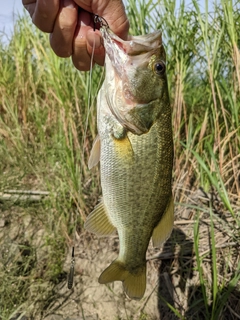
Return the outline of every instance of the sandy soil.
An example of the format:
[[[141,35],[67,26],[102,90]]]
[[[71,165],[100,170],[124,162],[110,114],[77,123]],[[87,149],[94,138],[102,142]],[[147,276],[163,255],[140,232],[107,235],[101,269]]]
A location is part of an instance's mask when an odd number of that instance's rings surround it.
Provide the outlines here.
[[[13,206],[6,211],[2,211],[0,222],[1,257],[3,261],[8,261],[9,269],[14,264],[19,264],[25,256],[30,256],[30,251],[23,254],[20,248],[22,243],[30,243],[30,247],[36,248],[36,256],[37,266],[33,263],[34,267],[40,270],[37,279],[29,286],[30,298],[27,302],[29,311],[18,319],[25,320],[62,320],[96,320],[129,320],[154,320],[158,319],[165,320],[180,319],[167,307],[166,302],[175,307],[181,315],[188,319],[201,319],[202,309],[204,309],[203,298],[199,280],[199,272],[195,271],[196,261],[194,241],[195,210],[190,207],[175,207],[178,213],[176,217],[175,226],[171,236],[161,249],[152,248],[151,242],[147,253],[147,288],[144,297],[141,301],[131,301],[124,294],[121,282],[116,282],[109,285],[102,285],[98,283],[98,278],[102,271],[117,257],[119,244],[117,236],[99,239],[85,231],[76,233],[75,246],[75,271],[73,288],[69,290],[67,286],[67,274],[70,269],[72,248],[70,244],[65,256],[64,272],[58,284],[49,282],[41,283],[42,264],[46,263],[47,252],[53,249],[42,242],[47,234],[36,217],[28,215],[23,208]],[[239,260],[238,244],[233,241],[234,237],[232,224],[233,220],[230,215],[221,213],[220,207],[214,219],[214,231],[217,254],[218,281],[228,289],[230,280]],[[211,232],[209,211],[207,210],[208,204],[205,199],[201,206],[205,209],[200,213],[199,236],[199,254],[202,260],[202,273],[211,288],[212,278],[211,245]],[[233,314],[240,314],[239,290],[236,286],[232,292],[223,314],[228,315],[228,320],[235,319]],[[191,197],[192,204],[197,199],[201,198],[198,193]],[[17,320],[19,313],[10,320]],[[226,269],[226,265],[231,264],[231,268]],[[199,300],[199,305],[193,303]],[[31,273],[31,262],[29,268]],[[28,313],[34,316],[27,316]]]

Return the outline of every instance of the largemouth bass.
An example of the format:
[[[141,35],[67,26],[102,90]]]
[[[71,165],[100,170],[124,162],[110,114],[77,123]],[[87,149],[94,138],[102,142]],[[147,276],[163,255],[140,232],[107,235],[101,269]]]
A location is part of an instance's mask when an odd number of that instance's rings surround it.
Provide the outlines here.
[[[168,92],[166,70],[166,58],[160,31],[155,32],[147,35],[130,37],[129,41],[124,41],[111,32],[109,28],[102,28],[102,32],[106,54],[105,66],[106,70],[105,80],[99,92],[97,101],[98,135],[94,142],[89,161],[89,169],[100,161],[100,168],[102,192],[103,196],[100,202],[86,219],[85,228],[99,236],[107,236],[117,230],[119,236],[120,248],[118,258],[102,272],[98,281],[103,284],[115,281],[122,281],[125,292],[131,299],[140,299],[144,294],[146,286],[146,252],[151,237],[154,246],[160,246],[170,234],[173,226],[174,211],[171,182],[172,178],[173,150],[171,119],[171,111]]]

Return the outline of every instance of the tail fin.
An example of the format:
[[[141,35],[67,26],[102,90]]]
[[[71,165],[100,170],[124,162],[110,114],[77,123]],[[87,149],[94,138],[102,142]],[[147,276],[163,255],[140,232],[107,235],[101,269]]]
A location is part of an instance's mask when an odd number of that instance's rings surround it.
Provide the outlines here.
[[[129,298],[137,300],[141,299],[143,297],[146,287],[146,264],[140,267],[134,273],[130,273],[126,268],[126,266],[121,262],[115,259],[112,264],[103,271],[99,278],[99,283],[103,284],[115,281],[122,281],[124,289]]]

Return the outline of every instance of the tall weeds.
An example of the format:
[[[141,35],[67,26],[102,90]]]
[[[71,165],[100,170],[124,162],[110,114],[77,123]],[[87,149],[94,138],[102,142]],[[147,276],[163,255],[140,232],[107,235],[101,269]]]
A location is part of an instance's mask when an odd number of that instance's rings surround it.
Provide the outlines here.
[[[95,111],[93,107],[89,108],[89,91],[92,98],[92,104],[95,104],[96,93],[101,75],[101,69],[95,69],[91,84],[88,73],[80,73],[75,70],[70,60],[59,59],[51,50],[48,43],[48,37],[37,30],[33,30],[32,26],[27,18],[23,17],[17,21],[11,41],[7,46],[1,48],[0,65],[0,102],[1,116],[0,120],[1,144],[1,168],[9,168],[11,161],[18,163],[18,167],[25,167],[25,175],[34,175],[38,182],[38,187],[51,188],[55,193],[68,198],[64,199],[69,205],[72,201],[84,217],[86,208],[83,192],[88,193],[88,190],[82,191],[83,183],[89,180],[88,185],[96,185],[96,177],[91,176],[86,166],[86,160],[89,155],[92,137],[95,133]],[[83,139],[86,129],[86,119],[89,112],[89,121],[86,134],[87,138],[83,147]],[[21,187],[22,180],[18,179],[11,188]]]

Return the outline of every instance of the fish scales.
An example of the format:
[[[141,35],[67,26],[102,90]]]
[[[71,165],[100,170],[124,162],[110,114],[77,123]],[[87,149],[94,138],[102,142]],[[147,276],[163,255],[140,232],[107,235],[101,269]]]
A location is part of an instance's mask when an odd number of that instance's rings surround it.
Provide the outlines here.
[[[99,279],[99,283],[106,283],[118,280],[123,281],[124,290],[130,298],[139,299],[143,296],[146,284],[146,252],[151,236],[155,245],[160,245],[170,234],[173,223],[173,205],[171,185],[172,176],[173,148],[171,122],[171,110],[168,96],[166,75],[161,68],[165,68],[165,53],[161,41],[161,33],[157,32],[146,36],[134,37],[129,41],[122,40],[105,28],[103,35],[106,52],[106,74],[104,83],[98,95],[98,137],[94,145],[89,161],[91,167],[100,160],[101,183],[103,196],[101,201],[89,216],[85,224],[86,229],[100,235],[109,235],[117,229],[120,246],[118,258],[102,273]],[[161,71],[156,76],[156,65]]]

